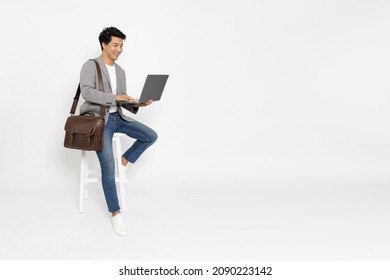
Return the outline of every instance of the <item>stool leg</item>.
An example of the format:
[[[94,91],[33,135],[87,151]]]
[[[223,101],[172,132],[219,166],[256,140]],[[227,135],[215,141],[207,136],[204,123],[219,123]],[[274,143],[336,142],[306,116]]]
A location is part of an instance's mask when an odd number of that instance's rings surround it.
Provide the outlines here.
[[[79,203],[79,213],[83,213],[84,211],[84,204],[85,186],[85,170],[86,158],[85,151],[81,151],[81,155],[80,174],[80,184]]]
[[[85,182],[84,180],[84,199],[88,199],[88,183],[90,178],[89,175],[90,171],[89,170],[89,166],[88,161],[85,156],[85,163],[84,178]],[[86,152],[84,151],[83,151],[84,153]]]
[[[119,197],[122,211],[125,212],[127,211],[125,198],[126,196],[125,192],[124,179],[124,168],[122,164],[121,157],[122,157],[121,152],[121,146],[120,139],[118,136],[115,140],[115,151],[116,157],[119,182],[119,189],[120,195]]]

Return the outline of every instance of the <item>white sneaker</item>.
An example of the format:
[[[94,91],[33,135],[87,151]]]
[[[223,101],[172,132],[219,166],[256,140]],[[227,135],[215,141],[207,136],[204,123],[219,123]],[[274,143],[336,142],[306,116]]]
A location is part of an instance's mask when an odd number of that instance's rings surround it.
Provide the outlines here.
[[[121,213],[119,213],[112,217],[112,221],[113,227],[114,232],[120,236],[124,236],[128,234],[127,233],[125,225],[123,219],[123,215],[122,217]]]

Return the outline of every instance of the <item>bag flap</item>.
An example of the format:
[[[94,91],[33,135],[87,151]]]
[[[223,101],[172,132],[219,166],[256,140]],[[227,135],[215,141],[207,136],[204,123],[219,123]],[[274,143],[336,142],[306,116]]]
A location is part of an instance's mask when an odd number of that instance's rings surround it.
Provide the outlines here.
[[[97,127],[102,126],[104,125],[103,121],[100,117],[84,116],[70,116],[67,120],[65,126],[65,131],[68,133],[72,134],[74,133],[78,134],[93,135],[95,132]]]

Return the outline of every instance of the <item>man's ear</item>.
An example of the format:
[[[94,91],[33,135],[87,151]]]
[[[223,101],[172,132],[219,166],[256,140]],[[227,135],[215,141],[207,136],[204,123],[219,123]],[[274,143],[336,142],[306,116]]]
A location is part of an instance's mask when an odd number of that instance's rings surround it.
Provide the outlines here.
[[[107,48],[107,44],[103,42],[102,45],[103,50],[105,50]]]

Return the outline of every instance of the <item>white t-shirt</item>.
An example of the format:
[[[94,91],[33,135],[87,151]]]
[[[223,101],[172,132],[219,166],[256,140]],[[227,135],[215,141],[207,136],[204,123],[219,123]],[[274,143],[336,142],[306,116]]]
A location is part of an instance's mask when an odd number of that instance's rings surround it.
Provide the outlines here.
[[[110,78],[111,86],[113,94],[117,94],[117,90],[116,75],[115,65],[113,65],[111,66],[106,64]],[[117,111],[117,106],[115,105],[111,105],[110,108],[109,113],[113,113]]]

